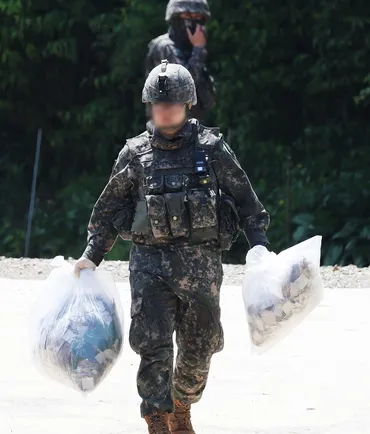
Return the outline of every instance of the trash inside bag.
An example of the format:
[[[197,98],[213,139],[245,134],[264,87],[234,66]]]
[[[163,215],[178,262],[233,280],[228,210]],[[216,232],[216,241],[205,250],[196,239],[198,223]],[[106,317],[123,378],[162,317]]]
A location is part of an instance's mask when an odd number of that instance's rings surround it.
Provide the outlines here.
[[[324,293],[322,280],[320,274],[321,236],[316,236],[281,252],[277,255],[261,246],[257,246],[248,252],[246,260],[246,271],[243,286],[243,296],[246,310],[253,353],[260,354],[267,350],[288,335],[292,329],[298,325],[322,300]]]
[[[74,274],[72,266],[58,256],[53,260],[52,265],[60,266],[52,271],[45,282],[45,287],[40,297],[36,302],[31,315],[31,341],[33,358],[41,373],[84,394],[90,393],[98,386],[111,370],[121,353],[123,341],[123,313],[120,298],[110,274],[102,270],[82,270],[79,280]]]

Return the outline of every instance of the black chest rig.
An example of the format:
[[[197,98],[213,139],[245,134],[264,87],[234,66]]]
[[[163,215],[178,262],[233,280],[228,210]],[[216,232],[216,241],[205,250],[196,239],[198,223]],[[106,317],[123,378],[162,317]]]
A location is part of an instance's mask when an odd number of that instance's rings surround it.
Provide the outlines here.
[[[137,157],[141,173],[141,177],[134,221],[131,230],[134,241],[155,244],[186,242],[197,244],[213,241],[218,241],[219,235],[218,209],[219,199],[217,180],[210,163],[210,153],[211,149],[201,145],[198,138],[198,131],[194,127],[194,133],[187,143],[179,149],[173,150],[163,150],[152,147]]]

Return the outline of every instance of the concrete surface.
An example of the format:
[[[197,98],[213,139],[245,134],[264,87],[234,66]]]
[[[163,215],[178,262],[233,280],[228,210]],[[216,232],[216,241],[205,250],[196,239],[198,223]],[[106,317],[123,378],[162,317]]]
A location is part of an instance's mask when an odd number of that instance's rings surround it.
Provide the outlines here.
[[[249,354],[247,328],[240,290],[236,287],[224,286],[222,304],[226,344],[225,350],[214,358],[209,384],[202,401],[194,407],[194,420],[197,434],[366,434],[370,433],[370,357],[369,342],[370,320],[370,290],[362,289],[329,290],[321,306],[284,341],[265,355],[251,358]],[[0,279],[0,434],[100,434],[145,433],[146,429],[139,415],[139,399],[136,392],[135,379],[138,358],[129,348],[127,341],[122,358],[105,382],[86,400],[75,392],[44,378],[33,368],[28,351],[28,312],[41,284],[36,281],[19,281]],[[119,284],[125,307],[127,328],[129,323],[128,313],[129,295],[127,286]]]

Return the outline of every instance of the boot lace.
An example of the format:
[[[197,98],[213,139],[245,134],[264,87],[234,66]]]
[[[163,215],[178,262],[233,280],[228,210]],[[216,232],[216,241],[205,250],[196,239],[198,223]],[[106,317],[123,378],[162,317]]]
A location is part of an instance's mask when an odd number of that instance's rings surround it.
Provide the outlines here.
[[[176,402],[176,409],[174,415],[174,416],[176,423],[176,429],[179,430],[187,430],[191,431],[193,429],[192,427],[191,420],[190,405],[185,404]]]
[[[169,432],[168,425],[166,419],[163,415],[152,415],[149,419],[148,423],[149,425],[149,430],[150,434],[168,434]]]

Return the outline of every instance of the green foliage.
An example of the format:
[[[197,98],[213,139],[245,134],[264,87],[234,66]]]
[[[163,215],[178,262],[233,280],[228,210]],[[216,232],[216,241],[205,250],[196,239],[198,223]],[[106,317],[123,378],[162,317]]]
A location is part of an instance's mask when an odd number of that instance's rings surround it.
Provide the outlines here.
[[[370,203],[369,103],[370,97],[370,5],[363,0],[354,3],[347,0],[302,2],[212,0],[211,6],[214,17],[209,26],[209,52],[210,68],[217,81],[218,102],[210,117],[210,123],[219,124],[246,169],[259,196],[271,215],[270,241],[273,249],[277,251],[317,233],[324,235],[323,263],[369,265]],[[23,252],[37,128],[44,129],[31,251],[33,256],[79,256],[85,244],[85,228],[93,204],[108,178],[113,161],[126,139],[142,131],[146,122],[140,96],[144,78],[144,58],[149,40],[165,31],[164,14],[166,1],[129,0],[120,2],[114,0],[100,1],[31,0],[25,3],[18,0],[0,0],[0,165],[1,179],[0,254],[20,256]],[[247,250],[241,236],[233,250],[224,257],[227,262],[242,262]],[[127,258],[129,244],[121,242],[109,255],[109,259]]]

